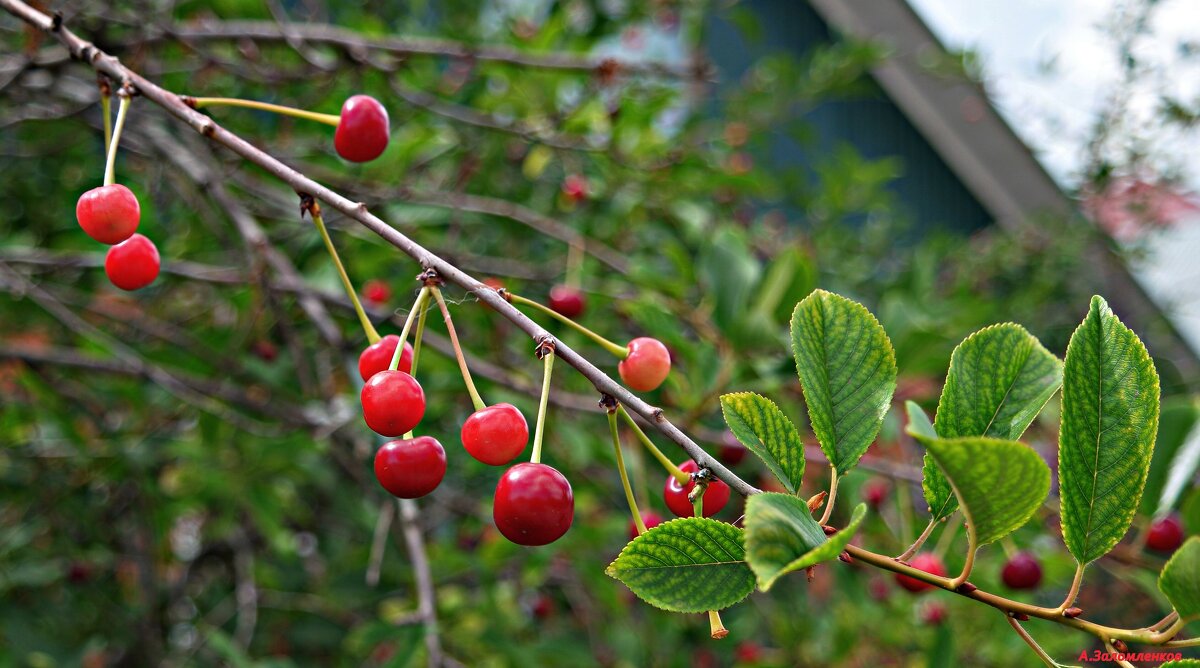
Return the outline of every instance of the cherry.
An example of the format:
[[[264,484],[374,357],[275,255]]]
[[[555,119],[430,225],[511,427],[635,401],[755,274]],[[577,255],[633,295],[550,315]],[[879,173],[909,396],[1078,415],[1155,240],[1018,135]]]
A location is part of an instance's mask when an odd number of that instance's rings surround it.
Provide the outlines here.
[[[105,271],[111,283],[122,290],[131,291],[139,289],[152,283],[159,274],[160,266],[160,257],[157,249],[151,240],[140,234],[134,234],[127,239],[109,248],[105,261]]]
[[[618,370],[623,382],[631,389],[637,391],[651,391],[659,387],[669,373],[671,365],[670,354],[666,346],[656,339],[645,337],[638,337],[628,343],[628,356],[618,364]]]
[[[377,451],[374,462],[374,469],[377,480],[390,494],[399,498],[413,499],[427,495],[439,485],[445,475],[447,464],[444,448],[436,439],[428,436],[420,436],[415,438],[393,440],[386,443]]]
[[[921,614],[921,618],[923,623],[930,626],[938,626],[945,622],[948,612],[944,604],[937,602],[933,602],[924,608]]]
[[[579,289],[563,285],[556,285],[551,288],[549,295],[549,307],[560,314],[569,318],[576,318],[584,313],[586,305],[586,297]]]
[[[663,519],[660,515],[653,511],[642,512],[642,520],[647,530],[651,529],[658,526],[663,523]],[[633,540],[639,535],[636,523],[631,519],[628,526],[629,539]]]
[[[684,487],[672,476],[668,475],[664,488],[664,498],[669,509],[676,515],[680,517],[694,517],[693,505],[688,499],[689,494],[695,486],[695,481],[689,481]],[[709,517],[720,511],[726,504],[730,497],[730,489],[726,483],[714,478],[709,483],[703,497],[703,504],[702,509],[704,517]],[[683,472],[691,474],[697,472],[699,468],[696,462],[689,460],[678,466]]]
[[[367,280],[363,287],[363,298],[367,301],[376,306],[384,305],[391,298],[391,290],[387,283],[377,279]]]
[[[470,415],[464,423],[461,430],[461,438],[464,447],[470,455],[480,462],[495,466],[507,464],[521,454],[528,441],[529,434],[527,422],[521,412],[511,404],[501,403],[486,407]]]
[[[542,621],[549,619],[554,615],[555,609],[554,600],[548,595],[540,592],[533,600],[530,605],[530,612],[534,618]]]
[[[574,509],[573,492],[567,479],[553,467],[538,463],[520,463],[508,469],[499,480],[494,497],[493,516],[496,527],[511,542],[526,546],[541,546],[553,542],[565,534],[572,524]]]
[[[754,642],[746,640],[737,645],[734,651],[735,658],[738,663],[757,664],[763,660],[763,651],[761,646]]]
[[[1021,551],[1017,553],[1003,565],[1001,574],[1003,582],[1008,588],[1016,590],[1027,589],[1034,589],[1040,584],[1043,573],[1039,562],[1031,553]]]
[[[112,184],[95,188],[84,193],[77,202],[76,213],[78,223],[88,236],[101,243],[112,245],[126,240],[137,230],[140,220],[140,208],[137,198],[126,186],[119,184]]]
[[[731,431],[727,430],[722,434],[719,457],[724,464],[731,467],[737,465],[744,460],[747,450],[745,446],[741,443]]]
[[[368,346],[360,355],[358,367],[362,380],[366,381],[381,371],[387,370],[400,340],[398,335],[391,334],[383,337],[377,342]],[[405,342],[397,370],[407,373],[411,370],[413,351],[411,344]]]
[[[374,375],[363,385],[360,395],[365,423],[374,431],[382,436],[391,437],[399,436],[413,429],[420,421],[424,415],[426,406],[424,392],[417,380],[407,373],[400,371],[383,371]]]
[[[254,342],[251,347],[251,351],[254,355],[267,362],[274,361],[278,354],[278,349],[274,343],[266,339],[262,339]]]
[[[1151,550],[1162,553],[1172,553],[1182,544],[1184,536],[1184,529],[1178,514],[1172,513],[1153,522],[1146,538],[1146,547]]]
[[[919,570],[942,577],[947,575],[944,564],[940,558],[930,553],[922,553],[917,555],[909,562],[910,566]],[[922,593],[935,588],[933,585],[901,573],[895,573],[895,580],[902,587],[912,593]]]
[[[575,203],[581,202],[587,199],[589,194],[589,189],[587,179],[581,175],[575,174],[571,174],[566,177],[563,182],[561,188],[564,195],[570,200]]]
[[[347,99],[343,105],[338,126],[335,133],[335,149],[342,158],[352,162],[366,162],[377,158],[387,147],[390,131],[387,111],[376,99],[365,95],[356,95]]]
[[[862,490],[862,496],[870,508],[874,510],[878,510],[886,500],[889,490],[889,486],[886,480],[879,478],[873,478],[864,484]]]

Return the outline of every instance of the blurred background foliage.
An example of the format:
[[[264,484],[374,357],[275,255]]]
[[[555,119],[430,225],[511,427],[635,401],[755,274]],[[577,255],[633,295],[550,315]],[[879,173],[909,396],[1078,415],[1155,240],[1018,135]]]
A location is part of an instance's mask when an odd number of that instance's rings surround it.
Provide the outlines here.
[[[471,407],[443,338],[432,337],[419,373],[431,405],[420,431],[440,438],[451,457],[446,481],[420,505],[416,524],[398,519],[369,471],[376,442],[358,417],[355,360],[364,343],[316,232],[298,214],[296,194],[135,98],[117,174],[142,200],[142,229],[163,252],[164,275],[133,296],[114,290],[99,269],[103,252],[78,230],[72,211],[78,194],[100,183],[104,154],[95,76],[6,16],[0,20],[0,54],[8,67],[0,91],[0,471],[0,666],[189,665],[423,665],[427,659],[408,534],[422,534],[436,592],[437,632],[448,665],[765,666],[1029,665],[1032,656],[998,613],[952,596],[911,597],[878,571],[836,563],[819,568],[814,583],[797,575],[725,613],[730,639],[710,641],[705,618],[651,610],[602,572],[627,539],[628,520],[595,390],[565,366],[557,373],[545,459],[570,477],[577,497],[575,527],[553,546],[532,550],[508,544],[491,527],[491,492],[501,472],[466,457],[456,435]],[[953,345],[980,326],[1019,321],[1060,356],[1094,289],[1085,270],[1095,233],[1081,219],[1035,219],[1016,231],[990,226],[972,232],[915,218],[892,187],[907,165],[823,141],[810,115],[832,101],[880,94],[865,73],[888,54],[880,46],[839,41],[796,55],[770,51],[733,78],[695,67],[716,22],[752,43],[762,27],[743,7],[684,2],[354,2],[212,0],[208,1],[59,3],[70,27],[170,90],[189,94],[253,98],[333,113],[351,93],[374,94],[390,109],[394,138],[381,159],[360,167],[336,159],[328,128],[246,110],[213,109],[218,122],[380,214],[405,233],[468,271],[540,300],[554,283],[577,280],[589,297],[583,322],[619,342],[643,334],[661,337],[676,355],[671,379],[649,398],[715,452],[725,443],[716,397],[748,388],[773,396],[794,420],[805,416],[785,331],[793,305],[817,285],[861,300],[879,316],[896,346],[902,377],[897,399],[916,399],[932,410]],[[327,22],[367,36],[427,36],[531,51],[610,55],[670,64],[680,76],[627,76],[345,47],[303,39],[189,39],[187,28],[247,20]],[[856,500],[865,481],[889,486],[861,541],[883,552],[899,553],[925,524],[913,448],[896,411],[862,467],[843,483],[843,499]],[[451,307],[487,402],[511,401],[532,418],[539,370],[530,341],[468,295],[450,288]],[[1144,626],[1166,611],[1152,582],[1162,560],[1131,543],[1090,570],[1082,604],[1097,621]],[[393,293],[376,315],[402,320],[415,292],[418,265],[352,222],[327,211],[327,220],[354,280],[382,279]],[[1048,585],[1024,598],[1056,604],[1073,570],[1048,513],[1017,534],[1016,543],[1044,559]],[[662,471],[628,448],[644,504],[662,514]],[[1063,658],[1093,647],[1088,637],[1031,627],[1049,652]],[[976,584],[998,590],[1003,550],[984,553]],[[957,568],[966,537],[947,530],[930,541]],[[1057,422],[1052,406],[1030,440],[1052,458]],[[571,331],[547,324],[611,372],[616,363]],[[1180,499],[1191,533],[1200,530],[1200,498],[1194,489]],[[775,159],[780,136],[794,143],[804,158],[798,165]],[[1174,402],[1182,442],[1196,409],[1183,397]],[[586,178],[588,197],[576,202],[562,190],[568,175]],[[368,584],[374,540],[383,545],[377,584]],[[755,482],[764,471],[747,457],[737,470]],[[812,466],[812,493],[827,484],[821,467]],[[719,517],[738,519],[740,498]]]

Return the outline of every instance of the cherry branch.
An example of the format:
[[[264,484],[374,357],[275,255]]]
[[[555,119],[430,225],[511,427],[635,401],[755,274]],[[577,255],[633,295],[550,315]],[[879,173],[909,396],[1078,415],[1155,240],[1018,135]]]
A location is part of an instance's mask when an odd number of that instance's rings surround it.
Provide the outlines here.
[[[178,95],[158,86],[126,67],[117,59],[77,36],[63,25],[61,16],[52,17],[19,0],[0,0],[0,8],[54,37],[64,45],[73,56],[120,83],[129,85],[140,95],[186,123],[199,133],[258,166],[290,186],[297,192],[308,194],[366,227],[418,262],[425,269],[433,269],[444,280],[476,294],[479,299],[515,325],[536,342],[553,342],[557,355],[581,374],[601,393],[611,395],[630,410],[649,422],[662,434],[682,447],[691,458],[744,496],[761,491],[730,471],[667,419],[663,411],[646,403],[526,316],[481,282],[429,251],[371,212],[365,204],[352,201],[302,174],[218,124],[211,118],[187,106]],[[514,57],[513,64],[533,64]],[[283,38],[275,25],[270,30]]]

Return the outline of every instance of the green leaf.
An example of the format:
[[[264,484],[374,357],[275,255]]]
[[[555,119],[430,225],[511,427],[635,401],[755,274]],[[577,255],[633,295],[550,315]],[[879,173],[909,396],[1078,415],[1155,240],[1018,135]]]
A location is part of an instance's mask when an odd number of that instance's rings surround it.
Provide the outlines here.
[[[1175,448],[1159,497],[1157,515],[1164,515],[1173,509],[1184,491],[1194,478],[1198,467],[1200,467],[1200,425],[1194,425],[1182,443]]]
[[[1018,440],[1062,383],[1062,363],[1021,326],[1009,322],[984,328],[968,337],[954,350],[936,414],[935,429],[942,438],[985,436],[1003,440]]]
[[[1093,297],[1088,315],[1071,337],[1065,361],[1059,451],[1061,521],[1065,545],[1080,564],[1087,564],[1110,551],[1127,532],[1141,499],[1151,460],[1159,413],[1159,378],[1143,344],[1133,332],[1121,323],[1101,297]]]
[[[722,395],[720,401],[725,420],[732,432],[743,445],[761,459],[789,492],[794,493],[800,488],[806,464],[803,442],[795,426],[771,400],[753,393],[746,392]]]
[[[795,360],[814,433],[831,464],[840,475],[853,468],[877,435],[895,389],[897,371],[893,347],[878,320],[861,304],[823,290],[816,290],[798,304],[791,319],[791,334]]]
[[[1050,481],[1049,467],[1033,449],[1020,442],[981,437],[970,437],[951,439],[929,439],[919,437],[948,480],[964,512],[968,529],[975,537],[975,545],[981,546],[998,540],[1025,524],[1044,501],[1049,491]]]
[[[1200,618],[1200,536],[1195,536],[1186,541],[1174,554],[1164,567],[1159,578],[1159,588],[1168,599],[1185,623]]]
[[[923,458],[922,490],[927,503],[927,509],[935,521],[948,516],[957,509],[958,503],[950,485],[930,454],[926,452]],[[909,420],[907,432],[922,444],[937,438],[937,433],[923,409],[910,399],[905,405]]]
[[[805,500],[790,495],[775,493],[755,494],[747,499],[745,514],[747,561],[757,577],[759,590],[768,591],[778,578],[788,573],[836,558],[854,536],[866,513],[866,504],[861,504],[854,510],[850,523],[842,530],[827,539],[821,527],[813,518]]]
[[[656,607],[673,612],[696,613],[726,608],[745,598],[754,589],[754,576],[745,560],[744,531],[727,523],[703,518],[685,518],[667,522],[647,531],[628,544],[606,570],[607,574],[621,581],[642,600]]]

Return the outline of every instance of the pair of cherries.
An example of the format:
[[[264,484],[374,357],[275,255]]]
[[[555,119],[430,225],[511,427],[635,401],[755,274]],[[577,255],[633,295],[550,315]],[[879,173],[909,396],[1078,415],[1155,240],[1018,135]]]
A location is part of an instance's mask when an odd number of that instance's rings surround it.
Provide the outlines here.
[[[557,540],[570,528],[574,512],[573,492],[567,479],[553,467],[538,463],[523,463],[512,467],[502,475],[496,489],[493,510],[494,521],[502,534],[512,542],[527,546],[545,545]],[[365,381],[361,395],[364,418],[370,428],[384,436],[398,436],[413,429],[425,415],[425,397],[419,383],[410,375],[413,348],[405,341],[397,371],[387,370],[400,342],[399,336],[389,335],[364,350],[359,360],[359,374]],[[377,451],[374,466],[377,479],[388,492],[400,498],[417,498],[429,494],[441,483],[446,471],[445,449],[434,437],[422,436],[390,441]],[[525,449],[529,435],[527,423],[520,411],[510,404],[502,403],[480,409],[467,418],[461,430],[462,443],[470,455],[482,463],[499,466],[509,463]]]
[[[155,280],[160,270],[160,256],[154,243],[144,236],[136,233],[140,220],[140,205],[135,195],[126,186],[119,184],[110,184],[87,191],[78,200],[76,210],[77,221],[87,235],[98,242],[111,246],[105,257],[105,271],[111,283],[120,289],[131,291],[147,286]]]

